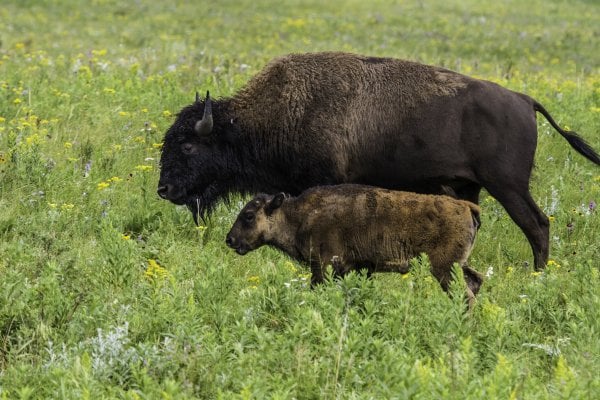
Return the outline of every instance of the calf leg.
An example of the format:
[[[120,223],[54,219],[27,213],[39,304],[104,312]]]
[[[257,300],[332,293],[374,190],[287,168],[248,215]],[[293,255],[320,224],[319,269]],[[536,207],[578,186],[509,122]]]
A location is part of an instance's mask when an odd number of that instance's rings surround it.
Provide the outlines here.
[[[477,271],[471,268],[466,265],[462,267],[463,271],[463,275],[466,283],[466,292],[468,307],[470,311],[474,307],[475,297],[478,293],[481,285],[483,281],[483,275]]]
[[[488,191],[501,203],[507,212],[518,226],[522,229],[528,240],[533,251],[535,269],[538,270],[545,268],[549,254],[549,220],[539,208],[532,198],[527,188],[520,191],[505,187],[504,188],[488,187]]]
[[[351,267],[339,256],[331,254],[327,247],[322,245],[321,248],[320,256],[311,260],[311,270],[312,274],[311,279],[311,288],[324,281],[324,266],[331,265],[334,277],[340,277],[345,275]]]
[[[483,275],[465,264],[462,267],[464,279],[466,283],[465,295],[469,310],[472,309],[475,301],[475,297],[479,291],[481,285],[483,281]],[[445,292],[448,292],[450,282],[453,280],[452,273],[452,266],[442,267],[443,268],[438,267],[434,268],[433,265],[431,272],[438,281]]]
[[[314,259],[310,261],[311,271],[311,288],[315,288],[315,286],[323,282],[324,278],[323,277],[322,267],[320,261],[321,260],[314,260]]]
[[[396,272],[402,274],[408,273],[410,269],[410,265],[408,261],[400,260],[391,260],[389,261],[385,261],[381,267],[377,268],[377,271],[384,272]]]
[[[466,265],[462,266],[463,271],[463,275],[469,291],[470,290],[473,296],[477,295],[483,282],[483,275],[479,272],[473,269]]]

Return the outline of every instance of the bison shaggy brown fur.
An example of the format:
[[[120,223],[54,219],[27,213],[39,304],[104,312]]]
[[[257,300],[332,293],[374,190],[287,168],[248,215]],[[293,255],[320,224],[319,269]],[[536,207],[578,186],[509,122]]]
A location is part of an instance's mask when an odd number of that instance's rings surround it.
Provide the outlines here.
[[[282,193],[274,195],[260,194],[255,197],[242,209],[226,239],[226,243],[242,255],[263,245],[270,245],[282,250],[297,260],[310,264],[312,272],[311,284],[323,282],[323,266],[331,264],[335,275],[342,276],[351,270],[366,268],[368,273],[385,271],[407,273],[410,267],[409,260],[425,252],[430,260],[432,273],[446,292],[452,277],[453,263],[458,263],[462,268],[467,287],[467,296],[471,304],[482,282],[482,275],[467,265],[467,259],[471,252],[479,224],[479,207],[473,203],[440,195],[428,195],[396,191],[360,185],[347,184],[334,186],[323,186],[311,188],[297,197],[288,197]]]

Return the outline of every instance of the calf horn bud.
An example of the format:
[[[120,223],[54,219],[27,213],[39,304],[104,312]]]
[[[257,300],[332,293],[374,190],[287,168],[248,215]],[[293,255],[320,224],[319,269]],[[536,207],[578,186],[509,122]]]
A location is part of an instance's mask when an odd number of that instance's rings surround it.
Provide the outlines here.
[[[212,106],[208,90],[206,95],[204,113],[202,119],[198,121],[195,125],[195,130],[198,135],[202,137],[210,135],[213,127]]]

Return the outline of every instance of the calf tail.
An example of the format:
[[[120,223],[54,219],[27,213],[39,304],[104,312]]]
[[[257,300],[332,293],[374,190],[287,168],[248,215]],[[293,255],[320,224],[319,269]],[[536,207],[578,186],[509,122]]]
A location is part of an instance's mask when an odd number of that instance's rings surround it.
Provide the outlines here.
[[[534,101],[533,106],[534,110],[541,113],[548,121],[569,143],[575,150],[591,161],[600,166],[600,155],[582,138],[575,132],[562,130],[544,107],[536,101]]]

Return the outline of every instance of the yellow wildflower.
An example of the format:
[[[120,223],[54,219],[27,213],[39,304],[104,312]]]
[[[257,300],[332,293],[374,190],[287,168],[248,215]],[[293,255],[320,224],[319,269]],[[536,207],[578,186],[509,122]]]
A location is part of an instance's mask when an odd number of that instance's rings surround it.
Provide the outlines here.
[[[91,68],[86,65],[82,65],[84,66],[80,66],[77,70],[77,72],[80,76],[90,78],[92,77],[92,73]]]
[[[70,203],[64,203],[61,205],[61,209],[64,211],[68,211],[74,208],[74,204]]]
[[[125,111],[119,111],[119,113],[118,114],[123,117],[127,117],[131,114],[129,112]]]
[[[97,184],[97,189],[99,190],[103,190],[109,187],[111,185],[107,182],[101,182]]]
[[[128,235],[122,234],[121,237],[123,240],[130,240],[130,235]]]
[[[252,276],[248,277],[247,281],[254,286],[258,285],[260,283],[260,279],[259,276]]]
[[[64,146],[65,149],[69,149],[72,148],[72,143],[70,142],[64,142],[63,146]]]
[[[162,114],[163,114],[164,117],[171,117],[172,115],[172,113],[170,111],[166,110],[164,110]]]
[[[291,272],[295,273],[297,272],[297,268],[296,267],[292,262],[288,261],[286,261],[285,265]]]
[[[123,180],[123,179],[117,176],[115,176],[107,180],[107,182],[119,182]]]
[[[305,19],[299,18],[287,18],[285,22],[286,25],[290,27],[299,28],[301,28],[305,26],[307,22]]]
[[[157,261],[153,259],[148,259],[148,265],[145,272],[146,277],[151,279],[154,278],[164,278],[168,275],[168,271],[166,269],[159,265]]]
[[[559,268],[562,266],[554,260],[550,259],[549,261],[548,259],[547,265],[548,267],[552,267]]]
[[[0,117],[0,123],[4,123],[6,120],[4,117]]]
[[[163,143],[154,143],[153,142],[152,147],[156,149],[161,149],[163,147]]]
[[[92,50],[92,55],[97,56],[103,56],[107,54],[107,49],[101,49],[99,50]]]
[[[113,146],[112,144],[112,149],[115,151],[120,151],[122,149],[122,145],[118,144],[114,144]]]
[[[138,143],[145,143],[145,138],[142,136],[136,136],[133,140]]]
[[[39,136],[40,135],[34,134],[27,137],[26,138],[26,144],[29,146],[31,146],[35,144],[39,144],[41,141],[41,140]]]
[[[151,165],[138,165],[134,168],[137,170],[142,171],[149,171],[153,170],[153,166]]]
[[[14,104],[20,104],[22,101],[23,100],[19,98],[15,98],[13,101]]]

